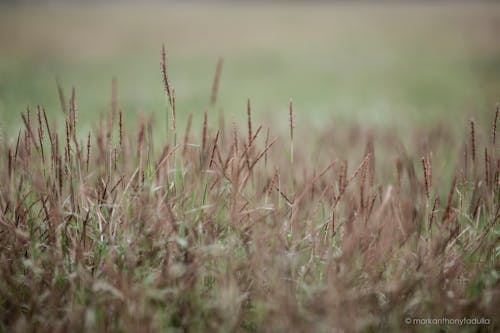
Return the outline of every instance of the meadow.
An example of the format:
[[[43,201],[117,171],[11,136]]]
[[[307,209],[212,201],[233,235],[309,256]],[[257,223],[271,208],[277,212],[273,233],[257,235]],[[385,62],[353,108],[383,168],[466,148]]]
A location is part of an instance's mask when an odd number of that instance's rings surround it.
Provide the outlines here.
[[[310,332],[456,332],[497,332],[500,301],[500,189],[499,122],[500,46],[495,40],[500,27],[500,6],[495,4],[315,5],[247,5],[233,6],[189,4],[164,7],[105,6],[93,7],[4,7],[0,14],[0,110],[2,133],[0,155],[0,332]],[[423,323],[425,319],[466,319],[470,321]]]
[[[77,86],[81,123],[89,127],[108,106],[112,77],[117,79],[121,105],[133,119],[138,112],[160,112],[165,103],[158,74],[158,46],[166,43],[171,64],[171,77],[176,83],[178,100],[184,112],[178,116],[184,121],[190,111],[201,124],[203,111],[209,102],[211,81],[219,56],[225,59],[218,106],[242,121],[246,99],[250,96],[259,116],[286,112],[289,98],[294,97],[298,119],[318,128],[327,122],[351,123],[361,120],[366,124],[382,127],[424,125],[439,121],[444,122],[452,113],[458,129],[473,114],[487,120],[491,108],[498,100],[500,47],[498,41],[500,6],[496,4],[405,4],[395,5],[345,4],[308,6],[299,3],[294,5],[216,5],[128,6],[4,7],[0,12],[0,120],[9,128],[14,124],[20,129],[18,115],[28,106],[43,105],[49,114],[57,114],[60,109],[55,80],[57,76],[66,91]]]

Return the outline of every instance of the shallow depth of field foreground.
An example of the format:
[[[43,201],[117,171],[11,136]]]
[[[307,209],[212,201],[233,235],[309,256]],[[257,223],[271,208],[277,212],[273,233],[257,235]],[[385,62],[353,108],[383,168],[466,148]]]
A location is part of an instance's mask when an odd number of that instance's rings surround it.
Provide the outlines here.
[[[272,125],[260,125],[258,117],[252,114],[252,100],[247,100],[246,123],[235,122],[216,106],[221,65],[215,74],[210,107],[204,112],[202,126],[195,126],[189,115],[186,122],[178,123],[175,93],[175,82],[170,82],[164,50],[161,57],[161,70],[165,91],[166,109],[150,117],[139,114],[136,122],[126,124],[114,82],[109,107],[89,133],[79,131],[78,91],[60,87],[62,123],[48,117],[42,107],[28,109],[18,120],[24,126],[12,140],[3,140],[0,163],[0,332],[128,331],[135,332],[186,331],[193,332],[266,331],[297,332],[374,331],[497,331],[500,302],[499,270],[500,162],[497,127],[499,112],[492,104],[490,122],[468,121],[459,135],[448,131],[446,124],[416,129],[402,139],[394,133],[359,126],[326,128],[319,134],[297,123],[292,99],[288,111],[274,118],[289,130],[275,132]],[[426,325],[416,322],[412,318],[466,318],[477,322]]]

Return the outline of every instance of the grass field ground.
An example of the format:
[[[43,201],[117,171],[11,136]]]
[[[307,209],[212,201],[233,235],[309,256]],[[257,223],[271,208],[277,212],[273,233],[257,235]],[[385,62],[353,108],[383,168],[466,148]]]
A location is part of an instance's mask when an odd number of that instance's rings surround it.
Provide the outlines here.
[[[0,119],[10,128],[10,124],[19,124],[17,115],[29,105],[42,104],[51,115],[60,110],[54,78],[59,77],[68,95],[72,85],[76,87],[81,120],[87,125],[108,107],[111,77],[118,77],[120,105],[132,118],[140,111],[161,113],[165,104],[158,73],[159,46],[165,42],[169,52],[171,79],[175,83],[179,106],[193,113],[198,123],[210,97],[209,90],[218,57],[223,56],[225,60],[218,104],[229,114],[244,114],[246,97],[252,98],[256,115],[264,117],[286,111],[288,98],[294,97],[298,118],[318,126],[327,122],[351,123],[358,120],[375,125],[427,124],[448,119],[450,115],[462,125],[472,113],[484,117],[497,100],[500,87],[500,46],[497,39],[500,26],[500,5],[493,3],[467,4],[429,4],[390,5],[348,4],[287,5],[179,5],[168,7],[113,6],[89,7],[43,7],[3,8],[0,12]],[[186,112],[178,117],[185,120]]]
[[[495,332],[499,330],[500,286],[500,160],[498,124],[499,62],[500,45],[496,43],[500,8],[497,4],[357,5],[203,7],[199,5],[164,7],[31,7],[1,8],[0,23],[0,65],[1,140],[0,157],[0,332],[407,332]],[[58,75],[65,96],[60,104],[54,77]],[[214,70],[219,56],[225,56],[221,72]],[[163,41],[169,54],[160,53]]]

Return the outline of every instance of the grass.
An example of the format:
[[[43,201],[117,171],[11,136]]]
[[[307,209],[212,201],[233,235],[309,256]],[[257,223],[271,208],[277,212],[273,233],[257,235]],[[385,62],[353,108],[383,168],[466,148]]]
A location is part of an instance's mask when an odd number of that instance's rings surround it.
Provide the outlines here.
[[[500,46],[497,42],[500,7],[495,3],[382,5],[356,4],[208,6],[204,5],[65,7],[0,7],[0,212],[0,332],[44,332],[311,331],[320,332],[343,331],[498,332],[499,284],[500,158],[497,132]],[[465,318],[489,319],[488,324],[406,323],[405,318]],[[159,48],[164,41],[168,54]]]
[[[450,122],[414,128],[403,143],[395,131],[380,130],[364,124],[347,127],[325,126],[321,132],[297,121],[294,103],[275,119],[291,132],[285,135],[262,121],[253,111],[253,100],[246,99],[247,126],[242,127],[216,106],[206,109],[201,127],[172,118],[187,112],[173,92],[177,86],[170,73],[171,62],[164,59],[165,69],[157,75],[164,80],[166,109],[158,115],[140,114],[132,125],[130,112],[120,107],[120,90],[113,90],[110,105],[86,136],[81,134],[77,90],[69,93],[63,103],[67,111],[56,116],[65,120],[62,128],[40,108],[22,113],[22,129],[2,146],[0,198],[0,330],[6,332],[103,331],[320,331],[434,331],[459,329],[468,332],[497,330],[499,280],[500,163],[496,133],[498,110],[491,106],[487,122],[477,119],[462,123],[464,130],[458,135],[448,130]],[[489,325],[407,325],[404,318],[443,318],[487,318]],[[207,95],[217,105],[219,73]]]
[[[452,125],[457,131],[473,112],[483,122],[488,121],[490,108],[498,99],[500,47],[497,42],[500,7],[495,3],[463,4],[351,5],[347,4],[306,6],[248,5],[237,6],[189,5],[139,7],[133,6],[67,7],[3,7],[0,13],[0,43],[3,47],[0,57],[0,118],[6,131],[14,126],[13,136],[19,127],[17,113],[25,111],[26,105],[43,104],[50,116],[58,115],[59,103],[54,81],[57,76],[65,88],[77,86],[81,127],[89,127],[107,109],[113,76],[118,79],[121,107],[131,111],[124,115],[130,123],[137,112],[158,112],[163,102],[161,79],[158,75],[158,46],[164,42],[170,51],[171,77],[175,81],[179,107],[193,113],[195,124],[202,124],[204,109],[210,102],[213,73],[219,56],[225,57],[218,104],[240,121],[247,97],[251,97],[254,113],[263,116],[287,110],[286,101],[293,95],[298,122],[310,122],[318,129],[331,120],[348,127],[354,119],[378,127],[400,127],[410,124],[429,126],[434,122],[443,122],[452,115],[457,121]],[[186,114],[179,114],[179,121],[185,121]]]

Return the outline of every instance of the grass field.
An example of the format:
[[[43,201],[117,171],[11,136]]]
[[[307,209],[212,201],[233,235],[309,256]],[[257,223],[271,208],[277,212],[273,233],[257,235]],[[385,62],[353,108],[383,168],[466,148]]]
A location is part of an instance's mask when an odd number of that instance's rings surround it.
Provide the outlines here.
[[[225,60],[220,92],[220,105],[230,114],[244,114],[246,97],[251,97],[259,116],[286,112],[288,98],[294,97],[298,116],[319,125],[331,120],[352,123],[354,119],[376,125],[426,124],[445,119],[451,114],[462,124],[472,113],[484,117],[496,102],[500,88],[500,46],[497,40],[500,27],[500,5],[492,4],[367,5],[363,4],[265,6],[181,5],[167,7],[104,6],[100,7],[4,8],[0,13],[0,117],[4,122],[18,124],[18,114],[29,105],[42,104],[51,115],[60,110],[54,78],[58,76],[68,94],[71,86],[76,86],[81,120],[88,124],[108,106],[112,76],[118,79],[120,106],[134,116],[138,111],[161,112],[164,101],[158,69],[159,45],[166,43],[171,64],[171,78],[175,82],[180,107],[193,113],[198,122],[209,99],[209,91],[217,58],[221,55]]]
[[[498,96],[500,91],[500,8],[499,4],[461,4],[349,5],[173,5],[169,7],[104,6],[100,7],[3,7],[0,13],[0,112],[2,129],[0,157],[0,332],[495,332],[499,330],[500,286],[500,145]],[[225,57],[222,66],[215,67],[220,56]],[[425,319],[448,320],[426,324]]]

